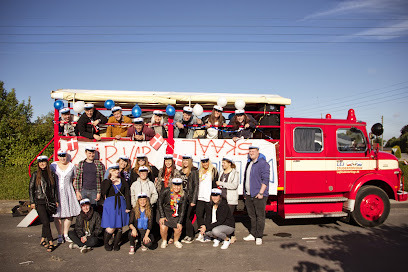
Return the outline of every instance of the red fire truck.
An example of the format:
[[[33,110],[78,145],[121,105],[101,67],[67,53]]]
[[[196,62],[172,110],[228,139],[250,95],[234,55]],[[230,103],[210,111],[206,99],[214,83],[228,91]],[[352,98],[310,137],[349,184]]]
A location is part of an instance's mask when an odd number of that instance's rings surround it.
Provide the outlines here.
[[[403,189],[403,176],[395,156],[378,150],[378,146],[372,145],[372,139],[382,133],[382,126],[376,123],[371,133],[367,133],[365,122],[357,121],[355,111],[350,108],[346,119],[332,119],[329,113],[325,118],[285,118],[285,107],[291,104],[291,100],[276,95],[212,93],[162,93],[158,92],[79,90],[63,89],[51,92],[51,98],[62,100],[71,108],[79,101],[94,103],[97,108],[103,111],[105,100],[110,99],[123,108],[125,115],[129,113],[134,105],[138,104],[143,112],[142,116],[147,121],[155,109],[165,110],[167,105],[172,105],[178,112],[182,111],[183,106],[199,104],[204,108],[204,112],[210,112],[221,98],[229,102],[224,107],[224,115],[233,114],[236,100],[245,101],[245,112],[254,116],[258,124],[252,138],[234,142],[229,139],[201,139],[198,132],[195,138],[182,140],[173,138],[173,116],[168,116],[168,136],[165,149],[161,153],[151,149],[146,142],[145,147],[128,139],[117,140],[110,138],[102,137],[102,141],[94,142],[104,154],[103,162],[108,164],[117,156],[126,152],[132,156],[137,152],[149,152],[153,159],[158,157],[158,169],[162,154],[169,153],[192,152],[195,157],[204,154],[210,156],[212,162],[220,169],[218,162],[225,154],[232,155],[239,164],[242,176],[247,158],[248,147],[252,142],[265,143],[264,153],[271,165],[271,186],[267,210],[276,213],[284,219],[334,217],[350,217],[360,226],[371,227],[383,224],[390,212],[390,199],[406,202],[408,194]],[[58,135],[59,113],[55,109],[55,128],[54,141],[55,153],[60,148],[66,148],[66,144],[73,137],[62,137]],[[89,144],[89,140],[76,136],[77,141]],[[81,155],[81,143],[75,154]],[[110,146],[105,144],[110,141]]]

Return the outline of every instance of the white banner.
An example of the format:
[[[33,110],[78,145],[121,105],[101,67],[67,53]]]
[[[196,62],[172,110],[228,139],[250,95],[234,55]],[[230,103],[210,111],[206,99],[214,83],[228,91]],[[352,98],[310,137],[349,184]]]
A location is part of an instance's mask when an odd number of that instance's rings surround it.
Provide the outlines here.
[[[192,155],[195,167],[199,167],[200,159],[203,155],[209,156],[210,160],[220,173],[222,170],[222,158],[225,156],[229,156],[234,160],[236,167],[240,174],[239,194],[242,195],[243,191],[244,172],[248,159],[249,146],[253,144],[260,146],[260,151],[265,157],[270,166],[270,171],[269,194],[272,195],[277,195],[277,189],[278,183],[277,174],[276,149],[274,144],[261,139],[256,139],[240,140],[236,142],[230,139],[216,139],[212,140],[206,139],[175,139],[175,146],[174,153],[180,155],[187,153]]]

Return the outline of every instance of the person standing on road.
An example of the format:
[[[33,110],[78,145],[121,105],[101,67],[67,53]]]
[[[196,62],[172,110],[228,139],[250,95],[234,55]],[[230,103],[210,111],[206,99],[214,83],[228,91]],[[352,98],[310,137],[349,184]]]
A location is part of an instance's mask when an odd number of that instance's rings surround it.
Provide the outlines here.
[[[56,185],[58,196],[59,201],[59,205],[56,212],[53,216],[55,218],[54,222],[58,232],[58,243],[64,243],[64,240],[68,242],[72,242],[68,236],[68,232],[72,222],[72,218],[80,213],[81,209],[76,197],[75,191],[73,187],[73,180],[76,174],[76,166],[72,163],[67,160],[67,152],[59,149],[57,153],[58,157],[58,161],[54,162],[50,165],[51,171],[55,174],[56,178]]]
[[[99,141],[101,140],[99,124],[103,124],[107,123],[108,119],[102,114],[97,110],[95,109],[93,104],[85,104],[84,109],[84,113],[86,114],[82,114],[77,123],[77,128],[80,136],[86,137],[86,138]]]
[[[265,210],[267,199],[268,199],[270,171],[270,167],[265,158],[259,151],[259,146],[251,145],[249,148],[249,160],[246,166],[244,177],[244,188],[245,204],[251,224],[250,234],[243,239],[246,241],[251,241],[256,240],[256,245],[262,245],[262,240],[265,224]]]
[[[165,188],[169,187],[170,183],[173,178],[180,177],[180,174],[175,165],[172,154],[165,154],[164,159],[163,167],[159,170],[158,176],[155,182],[155,185],[158,193],[159,193]]]
[[[147,156],[143,153],[140,153],[136,155],[137,158],[135,166],[132,170],[130,174],[130,181],[129,185],[131,185],[136,181],[139,176],[139,172],[138,172],[140,167],[143,166],[147,167],[149,171],[148,173],[148,177],[150,181],[155,182],[158,175],[159,170],[154,166],[150,164]]]
[[[31,206],[32,208],[37,210],[38,215],[42,224],[42,232],[40,245],[46,247],[48,252],[52,252],[56,248],[53,243],[53,239],[50,226],[50,217],[53,213],[47,207],[47,203],[55,203],[58,207],[58,199],[56,191],[55,180],[55,175],[51,171],[48,160],[48,156],[38,156],[37,159],[38,166],[38,170],[33,173],[30,180],[29,187],[29,194]],[[48,240],[48,244],[46,243],[46,239]]]
[[[132,184],[130,188],[131,200],[132,208],[136,205],[138,199],[138,195],[142,193],[146,193],[150,200],[152,205],[153,205],[157,202],[158,198],[158,194],[156,188],[154,184],[148,177],[148,168],[145,166],[140,166],[139,169],[139,176],[136,181]]]
[[[85,148],[86,159],[78,163],[78,171],[73,183],[77,198],[78,202],[84,198],[89,198],[95,210],[97,203],[101,198],[101,184],[103,180],[105,170],[105,166],[98,160],[95,159],[95,147],[87,145]]]
[[[91,206],[89,199],[86,198],[80,201],[81,209],[80,214],[76,217],[76,221],[74,230],[69,231],[69,236],[73,242],[68,247],[72,249],[78,249],[79,247],[81,253],[85,253],[89,251],[94,247],[100,246],[102,243],[101,235],[103,230],[101,226],[101,218],[99,213],[95,212]]]

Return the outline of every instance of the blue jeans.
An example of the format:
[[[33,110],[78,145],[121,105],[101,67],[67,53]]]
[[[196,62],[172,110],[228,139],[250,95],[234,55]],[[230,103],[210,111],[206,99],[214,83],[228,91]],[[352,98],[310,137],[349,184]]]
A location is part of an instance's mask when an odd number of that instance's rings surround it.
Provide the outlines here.
[[[97,190],[95,189],[82,189],[81,191],[82,199],[88,198],[90,201],[91,205],[96,205],[96,201],[95,200],[97,196]]]

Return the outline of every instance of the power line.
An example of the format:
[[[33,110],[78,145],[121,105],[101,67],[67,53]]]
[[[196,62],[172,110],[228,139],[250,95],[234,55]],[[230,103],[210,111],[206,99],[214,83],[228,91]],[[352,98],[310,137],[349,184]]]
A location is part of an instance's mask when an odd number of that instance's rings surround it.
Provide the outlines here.
[[[25,42],[6,42],[2,41],[0,44],[164,44],[168,44],[175,43],[173,44],[188,43],[224,43],[229,44],[233,43],[240,44],[407,44],[408,41],[387,41],[389,42],[381,41],[242,41],[238,40],[234,41],[222,41],[218,40],[196,41],[187,40],[181,41],[168,41],[162,40],[164,41],[57,41]]]

